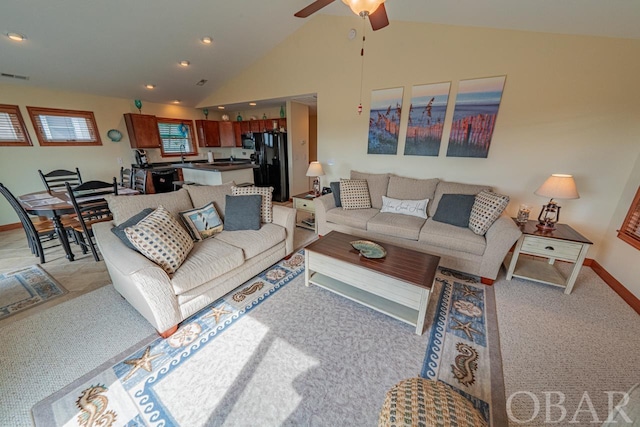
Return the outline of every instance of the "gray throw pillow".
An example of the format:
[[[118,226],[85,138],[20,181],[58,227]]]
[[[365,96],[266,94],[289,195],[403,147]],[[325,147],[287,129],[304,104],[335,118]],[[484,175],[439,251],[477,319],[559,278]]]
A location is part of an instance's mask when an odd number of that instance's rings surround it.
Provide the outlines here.
[[[460,227],[468,227],[471,211],[475,202],[475,195],[451,194],[443,194],[432,220],[449,224]]]
[[[334,200],[336,207],[342,207],[341,201],[340,198],[340,182],[331,182],[330,185],[334,199]]]
[[[225,216],[224,229],[227,231],[252,230],[259,230],[261,221],[261,212],[262,196],[257,194],[256,195],[226,196],[225,205]]]
[[[125,228],[133,226],[139,223],[143,219],[155,210],[152,208],[147,208],[125,221],[119,225],[112,228],[111,231],[128,247],[133,250],[138,251],[138,250],[130,241],[127,236],[125,232]]]

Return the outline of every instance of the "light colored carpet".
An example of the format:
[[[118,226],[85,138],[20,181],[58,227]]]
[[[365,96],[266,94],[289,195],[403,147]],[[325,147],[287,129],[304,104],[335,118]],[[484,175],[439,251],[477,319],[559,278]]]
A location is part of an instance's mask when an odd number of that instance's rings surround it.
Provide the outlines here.
[[[606,419],[608,412],[608,391],[624,392],[640,380],[640,317],[589,268],[583,267],[571,294],[565,295],[561,289],[520,279],[504,281],[504,270],[495,285],[495,292],[507,399],[515,393],[511,406],[512,414],[519,420],[529,420],[534,416],[534,401],[539,400],[540,410],[536,417],[523,425],[532,426],[545,426],[547,392],[552,403],[559,403],[562,394],[566,397],[563,405],[567,413],[563,421],[554,425],[593,425],[594,420],[586,399],[591,401],[597,415],[597,426]],[[560,407],[550,407],[549,421],[559,421],[563,415]],[[558,263],[565,274],[569,272],[570,264]],[[583,410],[576,418],[577,423],[569,423],[579,407]],[[613,400],[616,404],[621,397],[618,393]],[[521,425],[512,420],[510,426]],[[586,391],[588,395],[580,405]]]

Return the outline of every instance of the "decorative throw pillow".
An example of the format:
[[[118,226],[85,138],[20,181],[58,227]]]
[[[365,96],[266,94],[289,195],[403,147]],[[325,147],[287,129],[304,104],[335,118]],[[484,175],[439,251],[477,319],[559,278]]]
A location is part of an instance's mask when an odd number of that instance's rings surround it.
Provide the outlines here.
[[[469,227],[475,234],[484,235],[495,221],[502,213],[506,208],[509,202],[509,197],[484,190],[475,196],[475,201],[472,208],[469,223]]]
[[[233,196],[226,196],[226,200],[225,223],[224,227],[226,231],[253,230],[259,230],[261,219],[261,208],[263,196],[257,195]]]
[[[460,227],[469,227],[471,211],[476,199],[476,195],[452,194],[443,194],[441,198],[432,220],[449,224]]]
[[[163,206],[159,207],[134,226],[126,228],[125,232],[130,241],[141,253],[164,269],[169,274],[173,274],[186,259],[194,244],[190,236],[178,222]]]
[[[387,212],[419,217],[426,219],[427,215],[426,210],[429,199],[419,200],[401,200],[383,196],[382,197],[383,202],[381,212]]]
[[[338,207],[342,207],[340,197],[340,183],[338,182],[331,182],[330,185],[331,190],[334,198],[335,206]]]
[[[195,241],[200,241],[213,236],[223,230],[223,223],[212,201],[210,203],[202,207],[180,212],[179,215],[187,230]]]
[[[346,210],[371,208],[371,202],[367,182],[365,179],[340,179],[340,198],[342,207]]]
[[[254,186],[244,187],[238,187],[234,186],[232,189],[232,196],[245,195],[262,195],[261,210],[261,221],[264,223],[272,223],[272,199],[273,187],[258,187]],[[226,208],[225,210],[225,217],[226,215]]]
[[[134,226],[147,216],[155,210],[152,208],[147,208],[125,221],[119,225],[112,228],[111,230],[115,235],[119,237],[122,242],[128,247],[133,250],[138,251],[138,249],[130,242],[124,230],[128,227]]]

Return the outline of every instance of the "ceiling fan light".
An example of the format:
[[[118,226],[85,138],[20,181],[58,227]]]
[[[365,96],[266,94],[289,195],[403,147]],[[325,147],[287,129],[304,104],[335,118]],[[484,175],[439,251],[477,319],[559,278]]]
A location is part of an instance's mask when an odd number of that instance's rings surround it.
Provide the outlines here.
[[[364,16],[373,14],[377,9],[385,0],[341,0],[349,6],[354,13],[360,16]]]

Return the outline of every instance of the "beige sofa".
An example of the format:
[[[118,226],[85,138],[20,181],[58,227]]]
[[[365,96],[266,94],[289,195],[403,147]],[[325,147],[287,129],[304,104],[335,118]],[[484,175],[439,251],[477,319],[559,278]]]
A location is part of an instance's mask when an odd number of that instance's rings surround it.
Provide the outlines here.
[[[293,235],[295,224],[295,209],[273,205],[273,223],[263,224],[258,231],[224,231],[195,245],[184,262],[174,274],[169,275],[160,267],[138,252],[128,248],[111,230],[112,226],[118,225],[146,208],[156,208],[161,205],[176,217],[178,212],[202,206],[213,201],[223,217],[226,195],[231,195],[231,183],[218,186],[188,186],[176,192],[150,195],[128,196],[110,196],[108,202],[114,217],[113,221],[93,225],[96,240],[116,290],[152,324],[160,334],[166,337],[174,332],[180,322],[293,252]]]
[[[323,236],[333,230],[369,239],[373,241],[393,244],[440,256],[442,266],[480,276],[484,284],[492,284],[508,251],[521,235],[521,231],[509,217],[503,214],[498,218],[484,235],[477,235],[468,228],[464,228],[432,220],[443,194],[477,194],[482,191],[492,189],[487,186],[447,182],[436,179],[415,179],[386,174],[371,174],[352,171],[351,178],[367,180],[371,200],[372,208],[348,210],[336,206],[333,194],[327,194],[314,200],[318,233]],[[427,208],[428,219],[394,213],[380,212],[382,205],[382,196],[403,200],[417,200],[430,199]]]

